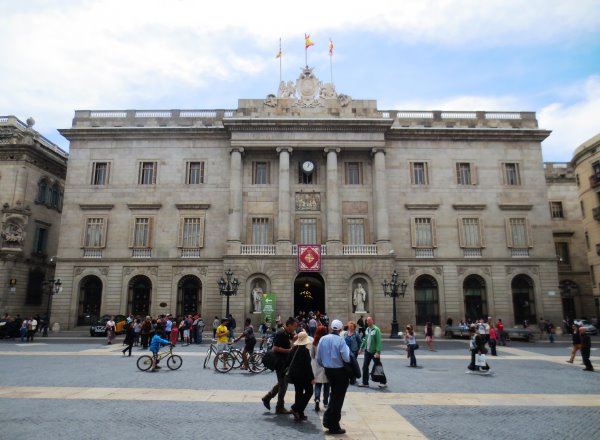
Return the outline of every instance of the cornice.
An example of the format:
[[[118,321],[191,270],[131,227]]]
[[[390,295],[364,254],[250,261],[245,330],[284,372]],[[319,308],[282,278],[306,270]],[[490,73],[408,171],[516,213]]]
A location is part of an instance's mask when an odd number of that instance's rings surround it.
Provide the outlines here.
[[[223,120],[223,124],[225,128],[232,132],[255,132],[259,131],[266,132],[385,132],[390,129],[393,123],[393,119],[376,118],[254,118],[248,117],[246,118],[228,118]]]
[[[464,204],[454,204],[452,205],[453,209],[458,210],[485,210],[486,206],[486,204],[472,204],[466,203]]]
[[[408,210],[437,210],[441,204],[437,203],[424,203],[420,204],[415,203],[411,204],[405,204],[405,208]]]
[[[501,210],[522,211],[529,211],[533,208],[533,204],[507,203],[500,203],[498,205]]]
[[[19,144],[2,144],[0,152],[0,161],[5,162],[25,162],[43,171],[51,174],[55,177],[64,180],[66,177],[67,163],[67,159],[61,157],[51,152],[48,152],[37,145]]]
[[[128,203],[127,206],[130,210],[158,210],[162,208],[162,203]]]
[[[227,140],[229,136],[228,132],[222,127],[213,126],[205,127],[177,127],[169,126],[155,127],[94,127],[59,129],[59,133],[69,140],[108,139],[133,139],[138,140],[146,138],[159,139],[175,139],[206,138]]]
[[[80,204],[79,206],[81,210],[87,211],[90,210],[111,210],[114,206],[114,204]]]
[[[175,207],[180,210],[207,210],[210,208],[210,204],[175,204]]]
[[[392,127],[386,134],[386,139],[391,140],[430,140],[463,141],[491,140],[500,141],[533,141],[540,142],[546,139],[552,132],[548,130],[538,129],[506,128],[507,129],[498,128],[457,128],[435,127]]]

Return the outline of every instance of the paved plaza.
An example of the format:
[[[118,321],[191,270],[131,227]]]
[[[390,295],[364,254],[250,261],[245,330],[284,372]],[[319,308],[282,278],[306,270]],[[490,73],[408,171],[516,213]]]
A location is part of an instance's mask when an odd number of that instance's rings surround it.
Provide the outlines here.
[[[321,426],[322,413],[314,413],[312,401],[307,409],[308,421],[296,424],[290,416],[278,416],[263,407],[259,398],[276,382],[275,373],[251,374],[236,370],[223,374],[202,367],[207,344],[175,348],[183,358],[183,367],[177,371],[165,369],[153,374],[140,372],[134,363],[143,350],[135,347],[132,358],[122,357],[120,337],[113,346],[103,345],[105,339],[85,337],[82,332],[64,332],[26,344],[5,340],[0,343],[0,437],[12,439],[66,439],[167,438],[281,439],[286,438],[319,439],[330,438]],[[600,372],[582,372],[579,357],[573,365],[565,363],[571,346],[566,336],[551,344],[543,340],[530,343],[513,341],[506,347],[499,347],[499,356],[491,359],[492,376],[465,375],[469,357],[467,340],[437,340],[434,352],[426,351],[424,342],[416,354],[420,368],[410,369],[400,341],[384,340],[383,361],[388,379],[388,389],[349,387],[341,423],[348,433],[337,438],[360,439],[480,439],[484,436],[515,439],[593,439],[600,433]],[[592,362],[600,368],[600,338],[593,336]],[[294,398],[291,385],[286,400],[288,407]]]

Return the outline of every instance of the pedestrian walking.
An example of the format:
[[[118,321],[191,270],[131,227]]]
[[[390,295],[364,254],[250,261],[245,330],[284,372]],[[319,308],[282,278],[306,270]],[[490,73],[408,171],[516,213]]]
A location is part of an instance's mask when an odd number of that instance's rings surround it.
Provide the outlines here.
[[[139,346],[140,342],[141,326],[141,322],[139,318],[136,318],[134,322],[133,329],[134,327],[134,346]]]
[[[20,328],[20,333],[21,343],[25,343],[27,339],[28,325],[28,320],[26,319],[22,321]]]
[[[434,334],[433,330],[433,326],[431,322],[427,322],[425,328],[425,337],[426,343],[428,346],[429,351],[434,351],[433,346],[433,338]]]
[[[470,339],[470,343],[469,347],[471,355],[471,361],[466,372],[466,373],[481,372],[489,372],[489,366],[486,361],[483,365],[477,365],[477,355],[484,355],[488,352],[485,347],[485,340],[483,336],[477,332],[475,326],[471,326],[469,329]]]
[[[129,357],[131,357],[132,348],[134,344],[135,338],[134,324],[131,324],[127,326],[126,331],[124,342],[127,346],[126,348],[122,350],[124,356],[127,351],[129,351]]]
[[[317,327],[317,322],[313,314],[311,312],[310,318],[308,324],[309,336],[314,337]]]
[[[34,342],[34,336],[37,330],[37,325],[38,323],[35,317],[31,317],[31,318],[27,320],[27,342]]]
[[[573,363],[577,353],[577,351],[581,351],[581,335],[579,331],[579,326],[578,326],[574,324],[572,327],[572,346],[571,355],[569,360],[566,361],[569,363]]]
[[[350,321],[346,324],[347,330],[342,333],[342,335],[351,352],[356,360],[362,343],[362,340],[357,330],[357,325],[354,321]],[[356,377],[352,376],[350,378],[350,384],[355,386],[356,382]]]
[[[367,326],[365,330],[365,335],[362,341],[359,353],[364,352],[364,357],[362,371],[362,382],[357,386],[362,387],[369,387],[369,368],[371,361],[380,359],[381,349],[381,331],[374,323],[373,318],[369,316],[366,320]],[[385,382],[381,382],[378,387],[384,388],[387,386]]]
[[[311,356],[307,346],[313,344],[313,338],[309,336],[306,332],[299,332],[296,340],[293,344],[294,346],[288,356],[289,363],[288,368],[288,378],[289,382],[293,383],[295,388],[295,399],[294,404],[290,408],[296,422],[308,419],[304,412],[313,393],[313,387],[315,380],[311,365]]]
[[[594,371],[593,367],[590,360],[591,344],[591,339],[587,332],[585,327],[581,326],[579,330],[581,338],[581,354],[583,362],[585,366],[584,371]]]
[[[152,324],[151,320],[149,316],[147,316],[145,320],[143,322],[141,326],[141,332],[140,330],[142,349],[145,349],[144,350],[148,349],[149,339],[152,328]]]
[[[489,336],[489,340],[490,352],[492,356],[497,356],[497,350],[496,352],[497,342],[497,334],[496,330],[493,325],[494,324],[490,324]]]
[[[230,341],[233,341],[235,338],[236,321],[230,313],[228,316],[227,314],[228,324],[227,324],[229,331],[229,335]]]
[[[357,324],[359,335],[362,337],[360,338],[364,338],[365,334],[365,328],[364,315],[360,315],[359,319],[357,320]]]
[[[326,375],[331,387],[331,392],[329,405],[324,414],[323,421],[323,426],[328,429],[328,434],[344,434],[346,431],[340,427],[341,412],[349,383],[349,377],[343,364],[350,362],[350,351],[344,340],[338,336],[343,328],[342,321],[335,319],[331,324],[331,333],[321,338],[317,348],[317,363],[325,369]]]
[[[297,326],[297,321],[294,317],[289,317],[284,326],[276,332],[273,341],[273,347],[272,351],[278,356],[277,368],[275,369],[277,377],[277,382],[273,387],[262,399],[263,405],[270,411],[270,403],[271,399],[277,396],[276,414],[290,414],[290,411],[285,408],[284,404],[284,400],[288,384],[285,368],[288,353],[291,351],[291,344],[296,338],[295,333]]]
[[[549,320],[545,320],[544,329],[544,330],[547,335],[548,339],[550,343],[554,343],[554,326]]]
[[[410,358],[410,362],[409,366],[415,368],[417,367],[417,363],[415,355],[415,351],[419,348],[416,341],[416,336],[412,325],[407,325],[405,329],[404,339],[407,346],[408,357]]]
[[[205,326],[204,319],[200,316],[196,315],[195,317],[194,326],[196,330],[195,329],[195,334],[194,339],[196,344],[201,344],[203,341],[203,334]]]
[[[177,325],[175,319],[171,319],[170,322],[171,320],[172,325],[169,339],[171,344],[176,346],[179,338],[179,330]]]
[[[115,329],[116,323],[115,325],[114,317],[111,317],[107,322],[105,326],[107,338],[107,344],[110,345],[112,344],[112,340],[114,339],[115,335]]]
[[[220,324],[220,320],[219,320],[218,316],[215,316],[212,325],[213,335],[213,339],[216,339],[216,332],[217,328]]]
[[[506,334],[504,331],[504,323],[503,323],[501,318],[499,318],[497,323],[496,326],[497,330],[497,334],[499,337],[500,341],[500,345],[505,346],[506,346]]]
[[[314,393],[315,411],[320,411],[320,404],[321,392],[323,392],[323,401],[324,409],[328,407],[330,392],[330,386],[325,373],[325,369],[316,362],[316,352],[320,339],[324,336],[328,334],[328,328],[325,326],[318,326],[315,332],[315,336],[313,342],[309,348],[312,360],[311,365],[315,379]]]
[[[168,340],[170,340],[170,335],[173,328],[173,323],[171,315],[167,315],[164,325],[164,338]]]

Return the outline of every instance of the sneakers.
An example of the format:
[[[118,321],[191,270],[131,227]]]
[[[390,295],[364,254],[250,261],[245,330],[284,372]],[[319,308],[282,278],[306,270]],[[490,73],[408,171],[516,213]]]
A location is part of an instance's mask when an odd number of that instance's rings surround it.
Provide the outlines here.
[[[380,384],[378,385],[380,389],[384,389],[387,388],[387,384]]]
[[[568,360],[565,362],[573,364],[573,361],[569,360]]]
[[[340,428],[334,430],[330,429],[325,433],[327,434],[334,435],[338,435],[345,434],[347,430]]]
[[[269,410],[271,409],[270,404],[270,399],[266,396],[261,399],[263,404],[267,410]]]
[[[287,408],[281,407],[283,408],[277,408],[276,410],[276,414],[283,415],[288,415],[292,413],[292,411],[285,409]]]
[[[315,402],[315,411],[318,412],[320,411],[320,404],[317,400],[317,402]]]
[[[360,383],[356,385],[359,387],[369,387],[369,384]]]
[[[466,369],[465,374],[473,374],[473,371],[471,370],[467,370]]]

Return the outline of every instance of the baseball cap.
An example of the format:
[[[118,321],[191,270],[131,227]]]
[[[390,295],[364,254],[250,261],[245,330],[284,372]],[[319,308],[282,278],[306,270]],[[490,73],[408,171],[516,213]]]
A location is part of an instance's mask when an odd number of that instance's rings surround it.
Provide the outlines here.
[[[331,325],[331,327],[332,329],[337,331],[338,330],[342,330],[343,328],[343,323],[339,320],[334,320]]]

